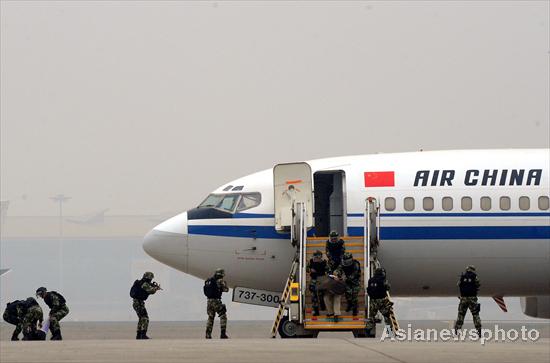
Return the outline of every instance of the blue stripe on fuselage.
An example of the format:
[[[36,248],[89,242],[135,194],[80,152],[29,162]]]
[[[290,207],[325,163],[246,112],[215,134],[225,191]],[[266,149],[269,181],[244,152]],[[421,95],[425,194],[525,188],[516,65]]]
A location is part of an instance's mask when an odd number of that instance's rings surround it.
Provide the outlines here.
[[[380,238],[383,240],[426,240],[443,239],[447,240],[460,239],[550,239],[550,226],[544,226],[447,226],[395,227],[381,227],[380,232]],[[278,233],[273,226],[242,226],[220,225],[189,225],[188,230],[190,235],[207,235],[225,237],[257,238],[270,239],[289,239],[289,234]],[[363,236],[363,227],[348,227],[348,235],[353,236]],[[312,234],[311,230],[308,234]]]

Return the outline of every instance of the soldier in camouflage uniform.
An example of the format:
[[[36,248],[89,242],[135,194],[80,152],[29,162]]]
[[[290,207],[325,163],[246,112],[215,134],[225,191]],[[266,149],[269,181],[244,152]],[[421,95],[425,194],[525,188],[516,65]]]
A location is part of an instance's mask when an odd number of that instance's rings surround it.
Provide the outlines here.
[[[43,319],[43,312],[39,304],[33,297],[29,297],[26,301],[27,309],[26,313],[23,318],[23,323],[22,325],[24,337],[23,340],[43,340],[38,337],[39,330],[38,332],[37,325],[39,329],[42,325]],[[46,333],[40,332],[43,336],[44,339]]]
[[[205,284],[205,295],[206,293],[206,284],[210,281],[214,282],[213,293],[209,294],[207,301],[207,310],[208,318],[206,328],[206,333],[205,335],[206,339],[211,339],[211,335],[214,323],[215,315],[218,314],[220,321],[220,327],[221,331],[220,336],[221,339],[227,339],[228,337],[226,333],[227,324],[226,307],[222,302],[221,297],[223,292],[228,292],[229,290],[225,281],[224,280],[225,273],[223,269],[218,268],[213,277],[207,280]]]
[[[136,280],[133,285],[130,294],[133,299],[133,308],[138,316],[137,333],[135,338],[139,340],[146,339],[150,339],[146,334],[148,329],[149,321],[148,313],[145,306],[145,300],[151,295],[162,289],[159,285],[152,281],[155,275],[151,272],[145,272],[141,280]]]
[[[309,260],[307,267],[307,271],[310,276],[310,280],[309,289],[312,293],[312,299],[313,315],[318,317],[320,310],[326,310],[323,297],[323,291],[321,291],[317,288],[318,282],[318,278],[327,274],[328,270],[328,266],[327,261],[323,259],[321,251],[318,250],[313,253],[313,258]]]
[[[461,329],[464,322],[464,319],[468,309],[471,311],[474,324],[479,336],[481,336],[481,320],[479,315],[480,309],[480,305],[478,302],[477,295],[480,285],[480,284],[474,265],[469,265],[466,269],[466,271],[462,273],[457,284],[459,286],[460,294],[457,319],[455,323],[455,334],[460,329]]]
[[[325,249],[328,260],[330,271],[334,271],[341,263],[342,257],[345,251],[345,242],[339,236],[338,232],[334,231],[330,231],[329,238],[326,242],[326,246]]]
[[[62,295],[57,292],[53,291],[48,292],[45,287],[40,287],[36,292],[36,296],[44,299],[44,301],[50,309],[49,315],[50,325],[50,330],[52,334],[51,340],[62,340],[61,331],[59,321],[65,317],[69,312],[65,299]]]
[[[383,315],[386,326],[391,326],[390,314],[393,303],[388,299],[387,293],[390,289],[390,285],[386,279],[384,268],[377,268],[374,273],[374,276],[369,279],[367,288],[367,292],[369,296],[369,316],[367,322],[367,329],[375,330],[375,318],[377,313],[379,312]]]
[[[353,316],[356,316],[358,313],[358,294],[360,290],[361,282],[361,270],[360,263],[354,259],[352,254],[348,252],[344,253],[341,265],[337,268],[342,271],[341,275],[344,276],[345,281],[346,285],[346,291],[345,295],[347,303],[346,311],[352,311]]]
[[[6,308],[3,314],[3,319],[8,323],[16,326],[11,338],[12,341],[19,341],[19,335],[22,331],[23,318],[25,314],[26,310],[26,305],[24,300],[17,300],[7,304]]]

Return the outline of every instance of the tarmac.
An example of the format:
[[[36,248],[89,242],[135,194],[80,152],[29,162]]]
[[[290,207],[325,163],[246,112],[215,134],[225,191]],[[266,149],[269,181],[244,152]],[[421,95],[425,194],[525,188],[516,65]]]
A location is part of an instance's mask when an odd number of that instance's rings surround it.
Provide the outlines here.
[[[539,338],[535,341],[510,341],[502,342],[488,341],[482,344],[478,341],[416,342],[380,340],[380,335],[373,339],[355,339],[350,332],[333,333],[321,332],[318,339],[271,339],[269,333],[272,322],[266,321],[229,322],[228,332],[230,340],[217,340],[219,325],[214,328],[214,340],[204,340],[204,322],[152,322],[148,333],[152,339],[145,341],[135,341],[135,322],[62,322],[64,340],[60,342],[9,342],[13,326],[4,323],[0,325],[0,363],[19,362],[87,362],[225,362],[316,362],[398,362],[403,363],[428,362],[469,362],[483,363],[550,362],[550,322],[486,322],[484,327],[490,329],[497,323],[500,328],[521,330],[521,326],[538,331]],[[449,329],[449,322],[437,321],[401,322],[401,327],[407,329],[408,323],[415,329]]]

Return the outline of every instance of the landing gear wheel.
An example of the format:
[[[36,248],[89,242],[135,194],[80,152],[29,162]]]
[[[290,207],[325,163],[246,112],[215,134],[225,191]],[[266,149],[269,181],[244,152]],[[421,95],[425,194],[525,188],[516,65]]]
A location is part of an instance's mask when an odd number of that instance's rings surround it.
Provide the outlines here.
[[[290,321],[289,320],[287,316],[284,316],[281,320],[278,330],[280,337],[284,339],[285,338],[297,338],[297,333],[298,327],[294,322]]]

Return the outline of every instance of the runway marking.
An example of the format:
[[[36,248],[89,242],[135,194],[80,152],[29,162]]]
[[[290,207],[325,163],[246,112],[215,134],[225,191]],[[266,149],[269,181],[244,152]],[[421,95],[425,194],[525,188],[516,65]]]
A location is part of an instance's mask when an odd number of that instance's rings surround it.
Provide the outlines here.
[[[352,340],[347,338],[342,339],[353,345],[367,350],[375,352],[381,355],[401,363],[408,363],[405,361],[401,360],[397,358],[372,348],[366,346],[360,345],[356,343]]]

